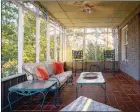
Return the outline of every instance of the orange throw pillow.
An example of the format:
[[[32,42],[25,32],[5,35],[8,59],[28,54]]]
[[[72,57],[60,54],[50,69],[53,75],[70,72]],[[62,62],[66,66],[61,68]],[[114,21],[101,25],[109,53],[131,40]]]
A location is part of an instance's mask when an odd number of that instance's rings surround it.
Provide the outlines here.
[[[63,65],[61,62],[54,62],[53,64],[55,76],[56,75],[61,73],[64,72]]]
[[[36,74],[39,80],[48,80],[49,79],[49,75],[45,67],[43,66],[39,66],[37,67],[36,68]]]

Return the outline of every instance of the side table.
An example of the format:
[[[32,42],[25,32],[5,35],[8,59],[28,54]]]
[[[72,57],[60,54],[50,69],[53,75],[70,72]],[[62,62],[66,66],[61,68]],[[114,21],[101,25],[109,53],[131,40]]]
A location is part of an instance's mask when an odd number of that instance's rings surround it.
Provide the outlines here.
[[[35,80],[31,81],[26,81],[16,85],[9,88],[8,99],[8,100],[10,107],[10,111],[12,111],[12,108],[10,99],[11,93],[15,92],[16,93],[23,96],[31,96],[35,94],[39,93],[43,95],[43,99],[41,105],[41,112],[42,112],[43,108],[43,105],[47,94],[43,93],[46,92],[53,91],[55,92],[55,96],[54,96],[55,98],[57,94],[57,96],[59,95],[58,92],[57,82],[56,81],[46,80]],[[55,100],[55,104],[56,106],[56,102]]]

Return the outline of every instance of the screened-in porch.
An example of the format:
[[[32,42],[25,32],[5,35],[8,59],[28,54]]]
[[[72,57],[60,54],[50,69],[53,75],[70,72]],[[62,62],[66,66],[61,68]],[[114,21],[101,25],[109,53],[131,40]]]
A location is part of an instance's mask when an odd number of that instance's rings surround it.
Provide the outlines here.
[[[10,105],[8,99],[9,88],[24,82],[31,80],[47,81],[48,80],[55,77],[56,84],[58,88],[58,95],[54,98],[56,90],[52,89],[52,91],[48,90],[48,93],[45,98],[45,102],[40,109],[40,103],[37,103],[43,99],[40,95],[33,94],[33,98],[31,100],[30,96],[24,97],[23,93],[17,94],[17,91],[10,96],[10,102],[13,110],[18,112],[47,111],[59,111],[76,100],[78,79],[82,73],[101,73],[105,82],[105,95],[104,92],[104,86],[88,85],[85,86],[81,84],[78,94],[79,97],[83,96],[121,111],[140,111],[140,1],[66,1],[68,0],[60,1],[17,1],[10,0],[12,1],[1,1],[2,6],[1,9],[2,17],[1,21],[2,29],[1,37],[2,35],[1,64],[1,74],[2,112],[10,112]],[[47,73],[48,77],[42,78],[41,72],[36,69],[39,66],[47,68]],[[99,106],[95,106],[96,111],[103,111],[105,107],[100,108]],[[59,97],[61,102],[57,102],[54,107],[53,98],[57,100]],[[60,77],[57,72],[66,78],[59,78]],[[90,78],[86,80],[96,80],[98,76],[94,79]],[[58,67],[57,63],[61,64],[62,68]],[[87,103],[84,103],[85,108],[88,108]],[[38,88],[39,85],[35,84]],[[39,76],[35,75],[39,73]]]

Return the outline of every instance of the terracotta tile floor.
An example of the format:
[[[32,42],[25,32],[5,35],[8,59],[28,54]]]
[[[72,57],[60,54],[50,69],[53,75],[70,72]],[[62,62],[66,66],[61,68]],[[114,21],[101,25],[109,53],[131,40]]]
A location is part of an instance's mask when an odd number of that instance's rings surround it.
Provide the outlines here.
[[[108,100],[106,104],[126,112],[130,111],[131,112],[140,112],[140,86],[136,84],[133,83],[133,80],[128,79],[126,76],[121,73],[115,73],[115,76],[112,75],[112,73],[103,73],[104,77],[106,81],[107,87],[107,100]],[[75,92],[76,94],[75,87],[75,83],[77,79],[79,76],[79,74],[78,73],[76,77],[74,77],[74,85],[69,84],[66,86],[65,87],[61,94],[61,98],[62,104],[57,105],[57,107],[51,110],[57,112],[58,111],[70,103],[74,100],[75,100]],[[83,86],[79,91],[79,96],[85,96],[94,100],[104,103],[104,93],[103,89],[99,86],[90,86],[86,85],[88,86]],[[39,112],[40,110],[40,105],[36,105],[32,104],[29,108],[29,105],[25,105],[21,104],[23,105],[17,105],[14,111],[19,112]],[[44,112],[49,111],[52,106],[51,104],[47,104],[45,105],[43,110]]]

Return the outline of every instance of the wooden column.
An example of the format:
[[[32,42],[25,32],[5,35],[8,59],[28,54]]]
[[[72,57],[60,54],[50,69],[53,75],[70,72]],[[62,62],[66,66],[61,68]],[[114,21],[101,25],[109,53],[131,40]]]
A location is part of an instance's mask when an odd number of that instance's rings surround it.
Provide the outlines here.
[[[22,73],[23,58],[23,52],[24,38],[24,27],[23,29],[24,19],[23,8],[21,7],[19,7],[19,14],[18,27],[18,73]]]

